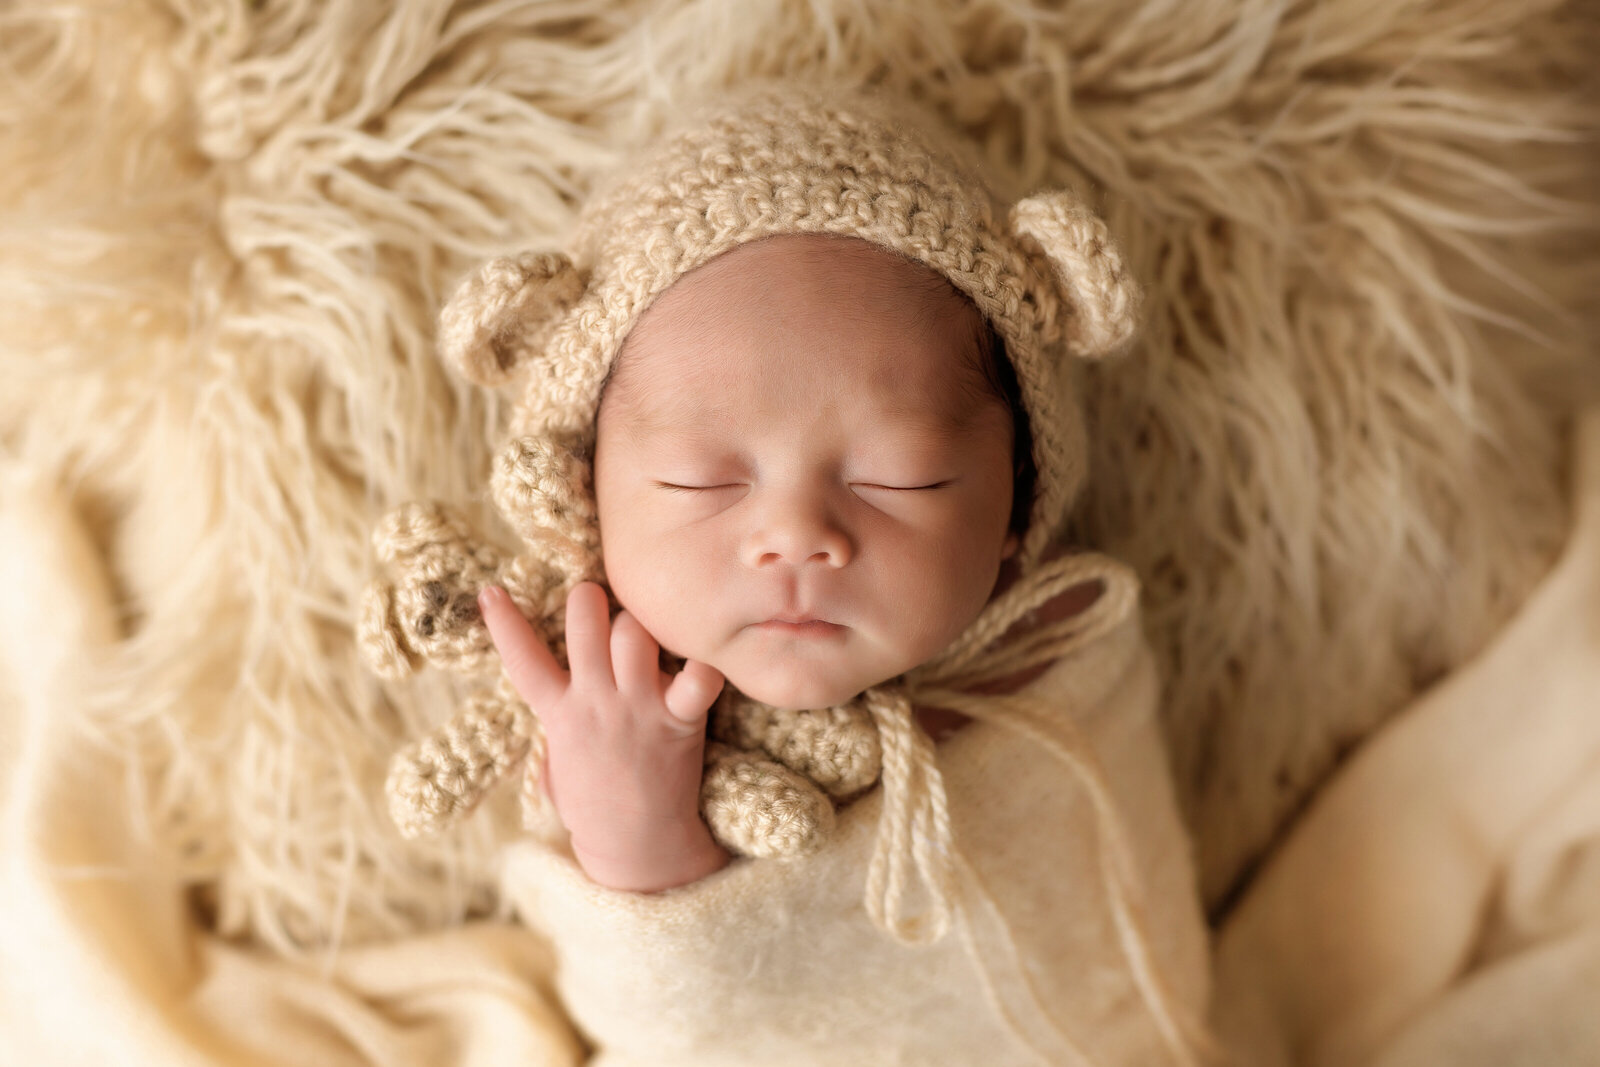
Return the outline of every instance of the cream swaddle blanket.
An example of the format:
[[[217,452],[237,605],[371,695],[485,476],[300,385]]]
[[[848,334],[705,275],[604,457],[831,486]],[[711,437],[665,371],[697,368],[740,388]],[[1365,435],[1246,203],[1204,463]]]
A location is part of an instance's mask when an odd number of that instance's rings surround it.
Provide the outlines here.
[[[589,882],[569,853],[532,843],[514,846],[505,865],[504,892],[555,944],[559,993],[577,1023],[601,1048],[598,1064],[622,1065],[1019,1064],[1153,1064],[1179,1062],[1138,985],[1105,883],[1102,830],[1090,791],[1033,737],[1001,723],[977,721],[939,744],[938,758],[964,877],[957,931],[930,945],[904,945],[874,925],[861,899],[886,794],[880,788],[842,809],[833,839],[818,853],[784,862],[744,860],[690,886],[652,896],[615,892]],[[1178,1017],[1203,1018],[1209,981],[1208,952],[1188,840],[1179,820],[1156,713],[1159,683],[1134,610],[1056,663],[1027,693],[1065,719],[1098,765],[1132,855],[1152,961]]]

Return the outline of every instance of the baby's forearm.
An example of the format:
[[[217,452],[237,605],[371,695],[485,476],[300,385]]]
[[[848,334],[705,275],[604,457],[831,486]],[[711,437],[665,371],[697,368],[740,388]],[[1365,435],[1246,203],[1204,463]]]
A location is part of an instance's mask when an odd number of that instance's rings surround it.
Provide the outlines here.
[[[610,840],[581,842],[575,838],[572,844],[574,855],[589,878],[596,883],[614,890],[649,893],[689,884],[716,872],[727,864],[729,856],[713,839],[703,820],[696,815],[692,820],[676,818],[638,832],[620,833]]]

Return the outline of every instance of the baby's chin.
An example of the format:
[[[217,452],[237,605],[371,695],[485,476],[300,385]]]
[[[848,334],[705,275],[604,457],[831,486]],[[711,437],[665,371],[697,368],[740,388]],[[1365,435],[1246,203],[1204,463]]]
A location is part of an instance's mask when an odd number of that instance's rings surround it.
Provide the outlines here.
[[[848,678],[791,677],[779,672],[744,671],[724,671],[728,683],[751,699],[780,709],[791,710],[821,709],[848,703],[866,689],[887,679],[878,677]]]

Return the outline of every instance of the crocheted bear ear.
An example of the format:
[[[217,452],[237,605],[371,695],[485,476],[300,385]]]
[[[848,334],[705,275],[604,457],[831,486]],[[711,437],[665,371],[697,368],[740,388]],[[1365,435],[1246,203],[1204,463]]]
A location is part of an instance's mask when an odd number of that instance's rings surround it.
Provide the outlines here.
[[[493,388],[507,383],[526,365],[539,357],[555,323],[575,304],[586,288],[588,278],[560,252],[534,252],[490,260],[464,282],[441,311],[438,340],[441,358],[469,381]]]
[[[1136,330],[1140,288],[1127,271],[1104,222],[1067,191],[1057,191],[1026,198],[1015,204],[1010,213],[1011,228],[1027,244],[1030,239],[1048,260],[1059,294],[1073,312],[1064,326],[1067,347],[1075,356],[1093,358],[1113,353],[1129,341]]]

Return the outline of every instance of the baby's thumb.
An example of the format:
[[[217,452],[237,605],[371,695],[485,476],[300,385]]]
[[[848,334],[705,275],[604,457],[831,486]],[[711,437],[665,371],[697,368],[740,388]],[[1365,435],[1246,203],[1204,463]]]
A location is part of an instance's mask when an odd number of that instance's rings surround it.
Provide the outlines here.
[[[704,719],[721,690],[724,682],[723,675],[713,667],[690,659],[668,686],[664,699],[668,711],[674,718],[687,725],[696,725]]]

